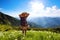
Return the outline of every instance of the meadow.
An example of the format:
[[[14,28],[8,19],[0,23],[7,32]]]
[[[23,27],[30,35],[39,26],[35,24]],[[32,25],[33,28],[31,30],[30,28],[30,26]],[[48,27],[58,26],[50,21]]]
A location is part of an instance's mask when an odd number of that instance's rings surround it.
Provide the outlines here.
[[[60,34],[59,33],[55,33],[48,31],[32,31],[34,30],[27,31],[27,32],[26,36],[23,36],[21,31],[11,30],[9,31],[2,32],[1,30],[0,35],[0,40],[60,40]]]

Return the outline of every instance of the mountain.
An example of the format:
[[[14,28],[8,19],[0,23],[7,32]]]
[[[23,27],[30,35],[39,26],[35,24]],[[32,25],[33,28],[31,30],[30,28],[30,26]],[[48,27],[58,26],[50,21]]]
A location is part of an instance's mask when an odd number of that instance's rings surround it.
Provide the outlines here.
[[[29,26],[32,28],[44,28],[42,26],[30,21],[28,21]]]
[[[40,17],[36,18],[31,18],[30,21],[43,27],[44,28],[53,28],[60,27],[60,17]]]
[[[5,14],[1,12],[0,13],[0,24],[6,24],[14,26],[20,26],[20,20],[17,18],[15,18],[11,16]],[[32,22],[27,21],[29,22],[27,23],[31,26],[29,27],[36,28],[41,27],[41,26],[36,24]]]
[[[30,24],[30,27],[35,28],[55,28],[59,27],[60,29],[60,17],[40,17],[36,18],[32,18],[29,20],[28,21],[29,26]],[[17,18],[15,18],[11,16],[5,14],[1,12],[0,13],[0,24],[6,24],[14,26],[19,26],[20,24],[20,20]]]
[[[1,12],[0,13],[0,24],[6,24],[14,26],[19,26],[20,22],[21,21],[15,18],[5,14]]]

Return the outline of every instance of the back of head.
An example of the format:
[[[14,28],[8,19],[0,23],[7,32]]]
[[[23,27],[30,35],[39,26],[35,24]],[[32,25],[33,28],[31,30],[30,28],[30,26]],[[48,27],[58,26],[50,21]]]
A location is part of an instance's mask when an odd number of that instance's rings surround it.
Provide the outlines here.
[[[30,15],[28,14],[30,13],[24,12],[18,16],[23,17],[28,17]]]

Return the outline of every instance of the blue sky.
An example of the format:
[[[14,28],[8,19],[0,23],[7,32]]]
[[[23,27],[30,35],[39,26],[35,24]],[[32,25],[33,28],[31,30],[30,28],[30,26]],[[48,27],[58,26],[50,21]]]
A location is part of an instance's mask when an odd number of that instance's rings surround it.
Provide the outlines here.
[[[2,8],[6,10],[7,10],[11,11],[9,10],[19,9],[17,8],[24,10],[28,7],[27,6],[28,0],[23,1],[25,0],[0,0],[0,8]]]
[[[60,17],[60,0],[0,0],[0,11],[4,12],[4,13],[14,17],[19,17],[17,16],[23,12],[27,12],[31,15],[28,17]]]

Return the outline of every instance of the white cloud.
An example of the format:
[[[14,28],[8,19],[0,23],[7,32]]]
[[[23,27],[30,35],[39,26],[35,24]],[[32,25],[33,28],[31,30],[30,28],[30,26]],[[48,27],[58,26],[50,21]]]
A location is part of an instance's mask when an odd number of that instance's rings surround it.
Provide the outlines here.
[[[12,10],[8,11],[10,10],[1,9],[1,13],[2,11],[3,13],[11,16],[14,17],[18,18],[20,13],[23,11],[21,11],[16,9]]]
[[[31,0],[28,4],[28,10],[24,10],[29,13],[30,13],[29,17],[31,18],[32,17],[60,17],[60,9],[58,9],[56,5],[54,5],[51,7],[45,7],[45,6],[42,1],[41,3],[40,0]],[[4,12],[5,13],[14,17],[20,17],[18,15],[24,11],[23,9],[22,11],[19,9],[17,9],[10,11],[9,10],[7,11],[1,8],[0,7],[0,11]]]
[[[40,0],[32,0],[34,1],[31,0],[29,3],[29,7],[31,11],[30,12],[30,17],[60,17],[60,9],[56,8],[58,7],[54,5],[51,7],[45,7],[45,5],[41,2],[38,1]]]
[[[18,11],[12,11],[10,12],[9,10],[8,12],[4,12],[7,14],[11,16],[16,17],[18,18],[20,13],[22,12]]]

